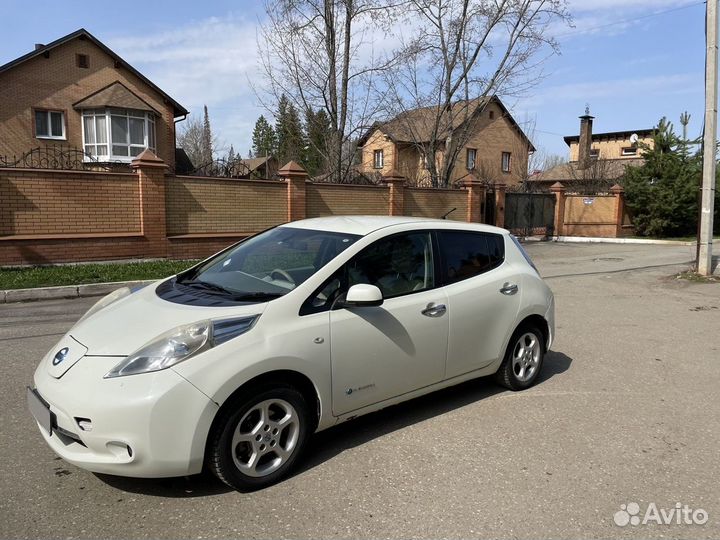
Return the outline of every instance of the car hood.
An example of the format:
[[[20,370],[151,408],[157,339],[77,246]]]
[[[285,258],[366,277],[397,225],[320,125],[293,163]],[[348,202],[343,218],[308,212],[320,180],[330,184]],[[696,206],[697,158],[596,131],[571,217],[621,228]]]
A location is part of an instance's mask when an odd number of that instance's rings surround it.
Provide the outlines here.
[[[161,334],[178,326],[208,319],[238,317],[261,314],[268,303],[263,303],[225,307],[188,306],[167,301],[159,298],[155,292],[159,281],[111,304],[75,326],[68,332],[72,337],[86,348],[88,356],[128,356]]]

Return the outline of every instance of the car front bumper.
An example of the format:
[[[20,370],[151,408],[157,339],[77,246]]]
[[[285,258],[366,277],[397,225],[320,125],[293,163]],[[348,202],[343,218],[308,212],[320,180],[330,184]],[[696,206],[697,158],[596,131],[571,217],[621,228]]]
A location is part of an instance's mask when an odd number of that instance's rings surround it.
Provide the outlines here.
[[[216,403],[171,369],[151,373],[106,379],[102,377],[122,359],[115,357],[91,357],[85,356],[58,379],[48,373],[47,357],[37,368],[34,378],[37,393],[49,407],[53,426],[51,434],[38,422],[43,437],[54,452],[68,462],[92,472],[135,477],[169,477],[199,473],[202,469],[206,439],[211,423],[218,408]]]

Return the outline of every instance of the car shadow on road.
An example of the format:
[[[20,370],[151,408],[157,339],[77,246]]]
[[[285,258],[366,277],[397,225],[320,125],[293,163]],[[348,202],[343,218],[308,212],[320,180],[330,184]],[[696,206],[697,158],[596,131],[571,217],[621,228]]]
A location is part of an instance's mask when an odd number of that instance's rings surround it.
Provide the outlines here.
[[[319,433],[312,438],[303,463],[294,474],[299,474],[323,463],[344,451],[396,431],[463,407],[494,395],[510,391],[498,385],[491,376],[475,379],[404,402],[339,425]],[[573,360],[563,353],[552,351],[545,356],[543,368],[536,384],[542,384],[554,376],[567,371]]]
[[[292,476],[305,472],[329,460],[348,449],[362,445],[379,437],[460,408],[508,390],[497,385],[490,376],[468,381],[361,417],[355,420],[344,423],[317,434],[311,439],[304,460]],[[233,490],[206,472],[195,476],[161,479],[138,479],[99,474],[94,475],[104,483],[118,490],[150,496],[182,498],[207,497],[230,492]],[[540,376],[536,384],[542,384],[553,377],[568,370],[572,362],[571,358],[561,352],[551,351],[546,355]]]

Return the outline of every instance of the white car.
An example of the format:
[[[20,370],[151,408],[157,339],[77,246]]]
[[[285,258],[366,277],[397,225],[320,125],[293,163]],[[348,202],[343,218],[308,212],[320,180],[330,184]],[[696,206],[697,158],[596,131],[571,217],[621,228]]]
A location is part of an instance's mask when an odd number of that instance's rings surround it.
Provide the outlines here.
[[[42,360],[27,391],[28,405],[48,445],[66,461],[94,472],[137,477],[167,477],[199,473],[205,466],[235,489],[254,490],[276,482],[292,469],[312,433],[394,404],[477,377],[495,374],[500,383],[514,390],[528,388],[537,378],[554,333],[554,299],[522,247],[508,231],[485,225],[405,217],[330,217],[303,220],[275,227],[239,243],[184,272],[142,289],[119,289],[95,304]]]

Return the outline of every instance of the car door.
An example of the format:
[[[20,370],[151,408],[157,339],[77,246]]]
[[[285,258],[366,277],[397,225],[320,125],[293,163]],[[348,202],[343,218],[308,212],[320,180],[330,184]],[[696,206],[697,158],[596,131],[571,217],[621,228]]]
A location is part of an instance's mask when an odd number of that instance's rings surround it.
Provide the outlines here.
[[[489,365],[504,353],[505,342],[514,328],[522,297],[519,277],[510,264],[504,261],[505,248],[503,235],[468,231],[443,230],[438,232],[442,261],[441,270],[444,289],[447,295],[450,331],[448,341],[447,378],[463,374]]]
[[[383,305],[374,307],[347,307],[332,310],[330,316],[333,410],[335,415],[341,415],[440,381],[444,378],[448,332],[447,296],[437,284],[433,236],[430,231],[412,231],[383,238],[367,247],[344,266],[345,287],[361,283],[376,285],[383,294]]]

